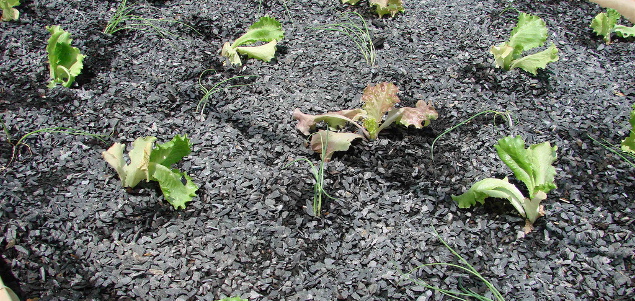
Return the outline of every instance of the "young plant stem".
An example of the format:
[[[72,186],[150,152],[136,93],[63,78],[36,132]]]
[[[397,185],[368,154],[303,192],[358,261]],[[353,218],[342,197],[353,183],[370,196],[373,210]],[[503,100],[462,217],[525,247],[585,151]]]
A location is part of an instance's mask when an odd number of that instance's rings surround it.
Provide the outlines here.
[[[30,153],[30,146],[24,142],[27,138],[33,135],[41,133],[63,133],[71,135],[79,135],[88,136],[99,140],[105,142],[107,142],[100,137],[109,137],[113,134],[107,135],[94,134],[71,128],[67,127],[54,127],[39,129],[28,133],[24,135],[15,143],[11,143],[10,135],[7,127],[2,119],[2,125],[8,142],[13,145],[12,148],[12,154],[7,166],[11,164],[15,159],[17,155],[18,151],[18,147],[22,145],[26,146]],[[2,170],[6,169],[6,165],[5,167],[0,168]]]
[[[490,292],[494,295],[495,299],[490,299],[471,290],[463,287],[461,277],[458,281],[462,292],[452,291],[443,289],[427,284],[425,281],[417,279],[409,279],[419,285],[439,292],[455,299],[462,300],[471,300],[466,298],[474,298],[478,300],[491,301],[497,300],[498,301],[503,301],[505,300],[501,293],[497,290],[493,284],[488,281],[468,262],[443,240],[434,227],[432,228],[437,237],[448,250],[461,261],[463,265],[445,262],[441,263],[430,263],[421,265],[411,270],[407,275],[409,275],[418,270],[424,267],[435,266],[447,266],[452,267],[467,273],[477,278],[486,285]]]
[[[313,207],[312,209],[314,216],[319,217],[321,214],[322,203],[322,199],[323,195],[331,199],[336,200],[336,199],[328,194],[324,189],[324,175],[326,163],[325,160],[328,141],[328,134],[324,136],[326,136],[326,141],[322,140],[322,146],[321,159],[318,164],[313,164],[309,159],[305,158],[301,158],[294,160],[283,167],[284,169],[293,164],[297,162],[304,161],[309,165],[310,169],[315,181],[313,189]]]
[[[437,141],[443,136],[455,129],[469,122],[480,115],[493,113],[495,114],[494,119],[494,123],[496,117],[500,115],[506,118],[511,128],[513,124],[510,113],[506,112],[501,112],[493,110],[487,110],[478,113],[459,123],[453,126],[446,130],[434,139],[431,145],[431,159],[434,160],[434,146]]]
[[[202,114],[209,100],[209,97],[215,93],[225,88],[231,88],[252,85],[250,84],[244,84],[232,85],[225,87],[221,85],[229,81],[241,78],[254,77],[258,77],[257,75],[253,75],[235,76],[218,82],[213,85],[209,89],[205,87],[202,83],[202,78],[204,74],[208,71],[216,71],[213,69],[208,69],[203,71],[199,77],[198,83],[201,90],[203,91],[204,95],[199,101],[197,105],[197,109],[196,111]]]
[[[362,16],[356,12],[352,12],[342,15],[347,20],[342,23],[329,24],[321,27],[316,27],[317,30],[325,30],[341,32],[350,38],[355,44],[369,66],[374,66],[376,58],[376,51],[366,22]],[[352,14],[356,15],[361,21],[361,26],[359,22],[355,22],[350,16]]]

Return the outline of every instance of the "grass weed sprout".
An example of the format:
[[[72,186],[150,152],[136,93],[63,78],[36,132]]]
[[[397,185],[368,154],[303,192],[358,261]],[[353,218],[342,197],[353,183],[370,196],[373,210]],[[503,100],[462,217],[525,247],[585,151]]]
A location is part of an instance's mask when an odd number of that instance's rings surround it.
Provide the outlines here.
[[[432,290],[437,291],[452,298],[459,300],[473,300],[473,299],[485,301],[503,301],[505,300],[501,293],[496,288],[493,284],[486,279],[466,260],[444,241],[433,226],[433,231],[437,237],[442,243],[453,255],[457,257],[462,264],[458,264],[447,262],[423,264],[411,270],[405,275],[410,280],[416,284]],[[433,266],[448,266],[459,270],[475,277],[485,285],[495,298],[493,299],[489,298],[463,286],[462,282],[462,278],[459,278],[458,285],[462,292],[442,289],[438,287],[429,284],[423,280],[419,279],[413,279],[409,277],[412,273],[425,267],[431,267]]]
[[[312,163],[309,159],[305,158],[301,158],[294,160],[283,167],[284,169],[297,162],[305,162],[309,165],[310,169],[315,181],[314,185],[313,194],[313,205],[312,207],[313,215],[317,217],[321,215],[321,211],[323,200],[323,195],[331,199],[336,199],[328,194],[324,189],[324,175],[326,163],[325,161],[327,153],[328,135],[324,135],[326,139],[322,144],[322,150],[321,155],[320,162],[316,164]],[[322,140],[323,136],[320,136]]]
[[[495,114],[494,119],[495,123],[495,117],[500,116],[504,117],[507,121],[510,127],[514,126],[513,125],[513,120],[510,113],[506,112],[501,112],[493,110],[487,110],[478,113],[459,123],[451,127],[443,132],[438,136],[434,139],[431,145],[431,159],[434,160],[434,146],[437,141],[443,136],[455,129],[469,122],[475,118],[481,115],[486,114]]]
[[[103,32],[111,35],[117,32],[125,30],[130,30],[151,31],[163,38],[170,37],[179,38],[180,36],[159,25],[161,23],[176,23],[187,27],[200,34],[196,29],[182,22],[175,20],[156,19],[152,18],[146,18],[133,14],[134,10],[141,6],[134,4],[128,5],[127,0],[123,0],[118,6],[115,12],[107,24]]]
[[[199,77],[198,83],[200,88],[204,95],[199,101],[197,105],[197,109],[196,111],[202,114],[207,105],[211,96],[215,93],[223,89],[227,88],[227,89],[236,87],[245,86],[252,85],[250,84],[241,84],[226,86],[222,85],[230,81],[242,78],[259,77],[256,75],[252,75],[236,76],[217,82],[208,89],[202,82],[202,78],[206,72],[211,71],[216,71],[213,69],[208,69],[203,71]]]
[[[376,57],[376,53],[372,38],[367,24],[363,17],[357,12],[344,13],[342,17],[346,20],[344,22],[340,23],[329,24],[324,26],[316,27],[317,30],[325,30],[341,32],[347,36],[353,41],[367,63],[371,67],[375,65]]]
[[[607,150],[617,155],[621,158],[628,164],[632,167],[635,167],[635,154],[633,153],[622,151],[620,147],[615,145],[610,144],[608,141],[604,140],[604,142],[601,142],[587,134],[587,137],[591,139],[593,141]]]

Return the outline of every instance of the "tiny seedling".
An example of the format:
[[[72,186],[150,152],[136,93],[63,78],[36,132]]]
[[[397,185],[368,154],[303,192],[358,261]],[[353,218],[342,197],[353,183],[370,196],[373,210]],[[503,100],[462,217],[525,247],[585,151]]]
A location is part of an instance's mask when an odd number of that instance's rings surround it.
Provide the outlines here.
[[[369,5],[374,7],[377,14],[381,17],[385,15],[390,14],[393,18],[397,13],[405,11],[404,6],[403,0],[369,0]],[[342,0],[342,3],[346,3],[352,5],[358,4],[359,0]]]
[[[186,26],[198,33],[198,31],[192,27],[180,21],[163,19],[145,18],[132,13],[140,6],[135,4],[128,5],[127,0],[123,0],[117,7],[113,15],[108,22],[103,32],[107,34],[112,35],[119,31],[128,30],[136,30],[148,32],[153,32],[163,38],[171,37],[178,38],[179,36],[164,27],[161,23],[174,23]]]
[[[481,275],[474,267],[443,240],[437,231],[433,228],[434,233],[447,249],[463,263],[462,265],[448,262],[434,263],[423,264],[410,271],[407,275],[409,280],[420,286],[436,291],[455,299],[462,300],[472,300],[466,298],[472,298],[483,301],[503,301],[505,300],[501,293],[497,290],[495,286]],[[463,287],[461,278],[459,278],[459,285],[461,292],[442,289],[438,287],[431,285],[427,282],[419,278],[413,279],[408,276],[426,267],[433,267],[435,266],[447,266],[455,268],[470,275],[475,277],[480,281],[485,284],[489,291],[491,292],[495,299],[491,299],[477,293],[470,289]]]
[[[197,112],[203,114],[208,102],[210,97],[215,93],[223,89],[227,89],[237,87],[251,85],[249,84],[240,84],[236,85],[224,86],[222,85],[230,81],[242,78],[257,77],[256,75],[235,76],[230,78],[219,81],[212,85],[211,88],[207,88],[202,82],[202,78],[206,72],[211,71],[215,71],[212,69],[208,69],[203,71],[199,77],[198,83],[200,88],[204,95],[199,101],[197,105]]]
[[[549,142],[531,145],[529,148],[525,148],[525,142],[521,136],[501,138],[494,146],[500,159],[511,169],[517,179],[524,183],[530,196],[525,198],[520,190],[506,179],[487,178],[475,183],[469,190],[459,196],[452,195],[452,199],[458,203],[459,208],[469,208],[478,202],[484,205],[484,200],[488,197],[502,198],[507,199],[526,220],[525,232],[527,233],[533,230],[533,224],[537,218],[544,215],[540,201],[547,199],[547,193],[556,187],[554,180],[556,172],[552,165],[557,158],[557,146],[551,147]]]
[[[325,25],[321,27],[317,27],[318,30],[325,30],[341,32],[350,38],[355,44],[369,66],[375,66],[376,53],[372,38],[369,31],[367,24],[363,17],[359,13],[353,12],[344,14],[345,22]]]
[[[607,8],[611,8],[616,10],[622,15],[633,23],[635,23],[635,0],[590,0],[590,1],[598,4],[603,7]]]
[[[331,199],[336,199],[324,191],[324,172],[328,158],[326,158],[328,147],[333,147],[333,145],[329,144],[329,140],[332,136],[332,134],[339,134],[328,131],[321,131],[312,135],[313,139],[317,139],[321,142],[317,146],[321,148],[321,161],[317,164],[313,164],[308,158],[300,158],[293,161],[284,166],[283,169],[284,169],[297,162],[302,161],[308,163],[311,172],[315,180],[313,194],[312,211],[314,216],[319,217],[321,214],[323,195]]]
[[[590,26],[597,35],[603,36],[604,41],[607,45],[611,43],[611,34],[614,33],[618,36],[624,38],[635,37],[635,26],[629,27],[621,25],[617,25],[617,22],[621,17],[620,13],[617,10],[609,8],[606,13],[601,13],[596,16],[591,22]]]
[[[284,32],[280,23],[273,17],[264,16],[250,26],[246,33],[237,39],[232,43],[226,42],[221,49],[221,55],[229,60],[230,64],[241,66],[242,62],[240,58],[240,54],[267,62],[271,61],[275,55],[277,42],[284,38]],[[244,45],[257,43],[264,42],[267,44],[256,46],[241,46]]]
[[[543,46],[547,38],[547,28],[545,22],[539,17],[524,13],[520,13],[518,17],[518,22],[516,26],[512,31],[509,41],[491,47],[489,52],[494,55],[496,67],[506,70],[510,70],[516,68],[520,68],[536,76],[538,68],[545,68],[548,63],[555,62],[559,59],[558,54],[558,49],[553,44],[545,50],[530,55],[522,56],[523,52],[534,48]]]
[[[437,141],[442,137],[453,130],[469,122],[475,118],[481,115],[488,114],[494,114],[494,124],[496,119],[496,117],[500,116],[504,118],[508,121],[509,126],[512,127],[513,125],[513,121],[510,113],[506,112],[502,112],[491,110],[487,110],[478,113],[455,125],[446,130],[436,137],[431,144],[431,159],[434,160],[434,146]]]
[[[20,14],[18,10],[12,7],[14,7],[20,5],[20,0],[0,0],[0,9],[2,9],[2,21],[9,21],[18,20]]]
[[[337,130],[349,123],[357,127],[363,133],[366,138],[373,140],[378,138],[378,134],[393,123],[403,125],[407,127],[412,125],[419,129],[429,125],[431,120],[437,119],[438,114],[434,108],[422,100],[418,101],[415,107],[408,107],[396,108],[395,105],[400,102],[397,94],[399,89],[392,83],[383,82],[377,85],[365,88],[362,97],[363,105],[361,109],[346,110],[316,115],[304,114],[297,108],[293,113],[294,119],[298,120],[297,129],[305,135],[309,135],[311,130],[315,128],[318,122],[325,122],[331,130]],[[351,133],[333,133],[329,137],[329,143],[339,147],[328,148],[326,157],[328,161],[334,151],[347,150],[352,140],[363,136]],[[314,151],[319,152],[319,139],[312,138],[311,147]]]
[[[53,88],[59,84],[61,84],[65,87],[70,87],[73,83],[75,79],[81,73],[83,66],[83,60],[85,56],[81,54],[79,49],[71,46],[72,39],[70,33],[64,31],[59,25],[45,27],[51,33],[46,50],[48,54],[50,76],[51,80],[47,86],[49,88]]]
[[[42,133],[62,133],[72,135],[80,135],[92,137],[105,142],[101,137],[108,137],[111,135],[104,135],[94,134],[71,128],[67,127],[54,127],[44,128],[32,131],[27,133],[21,137],[14,143],[11,138],[11,135],[7,126],[3,119],[0,119],[0,124],[1,124],[7,141],[12,147],[12,154],[7,166],[10,165],[20,154],[19,148],[22,146],[26,147],[29,152],[31,152],[31,147],[24,141],[31,136]],[[4,167],[0,168],[1,171],[8,167]]]
[[[165,198],[175,209],[184,208],[186,203],[192,200],[198,187],[187,174],[170,167],[191,152],[191,144],[187,136],[176,135],[171,141],[153,147],[156,137],[145,137],[136,139],[132,144],[132,148],[129,152],[130,164],[126,163],[123,154],[126,145],[117,142],[101,155],[107,163],[116,170],[123,187],[133,188],[142,180],[158,182]]]

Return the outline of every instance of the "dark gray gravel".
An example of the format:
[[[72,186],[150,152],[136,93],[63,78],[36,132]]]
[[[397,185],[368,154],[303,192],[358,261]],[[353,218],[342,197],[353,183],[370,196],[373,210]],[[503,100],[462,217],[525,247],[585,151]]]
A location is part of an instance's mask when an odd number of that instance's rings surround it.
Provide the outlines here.
[[[11,146],[4,136],[0,142],[0,207],[0,250],[28,298],[44,300],[215,300],[232,295],[254,300],[440,300],[444,297],[410,281],[403,274],[423,263],[457,261],[435,236],[432,227],[510,300],[630,300],[635,292],[634,171],[618,157],[594,143],[588,136],[618,144],[628,133],[628,112],[635,99],[635,42],[619,39],[607,46],[587,26],[601,8],[585,1],[407,0],[405,12],[392,19],[376,19],[364,5],[351,8],[335,0],[275,1],[146,1],[137,12],[143,16],[178,20],[194,26],[200,34],[182,26],[170,26],[183,39],[165,39],[142,31],[128,31],[109,36],[101,33],[118,1],[22,1],[20,21],[0,23],[0,111],[14,142],[22,135],[39,128],[63,126],[101,134],[116,130],[106,143],[90,137],[48,133],[31,136],[11,163]],[[412,106],[421,98],[434,103],[440,118],[424,130],[396,128],[385,131],[376,142],[356,142],[349,152],[336,154],[328,167],[326,190],[338,199],[325,203],[323,219],[308,215],[313,181],[306,165],[282,166],[303,155],[317,163],[318,157],[305,148],[290,113],[296,108],[311,114],[358,107],[363,88],[386,80],[397,84],[403,105]],[[459,210],[449,195],[461,193],[479,179],[512,175],[497,158],[492,144],[506,135],[522,135],[529,144],[548,141],[558,146],[557,186],[544,203],[548,214],[537,221],[535,232],[522,236],[523,221],[510,205],[494,200],[471,210]],[[201,189],[185,210],[176,211],[163,199],[157,186],[148,184],[128,194],[99,154],[116,141],[128,143],[141,136],[155,136],[163,143],[177,134],[187,134],[194,143],[193,152],[177,167],[188,172]],[[518,15],[506,5],[543,17],[549,28],[549,38],[560,50],[560,59],[534,78],[521,71],[505,72],[494,68],[488,48],[507,39]],[[218,55],[223,42],[234,40],[258,17],[266,13],[282,21],[286,36],[273,63],[247,60],[242,68],[224,68]],[[84,72],[73,88],[46,89],[48,69],[45,47],[48,34],[44,26],[57,24],[73,34],[74,43],[86,56]],[[312,29],[339,20],[340,12],[359,11],[370,22],[373,35],[385,38],[374,67],[367,66],[351,41],[341,34]],[[196,113],[199,74],[210,67],[218,71],[202,78],[206,85],[236,75],[257,75],[247,86],[223,90],[213,96],[204,115]],[[430,143],[439,133],[476,113],[488,109],[513,113],[513,126],[483,116],[441,138],[435,146],[435,161],[430,160]],[[456,289],[461,272],[442,266],[412,274],[440,287]]]

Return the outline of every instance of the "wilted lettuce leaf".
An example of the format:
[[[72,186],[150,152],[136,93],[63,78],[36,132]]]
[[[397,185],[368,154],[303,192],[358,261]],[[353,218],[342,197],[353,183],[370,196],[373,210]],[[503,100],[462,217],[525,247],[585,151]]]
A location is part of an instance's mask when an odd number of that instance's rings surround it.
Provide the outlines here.
[[[45,27],[51,33],[46,50],[48,54],[50,76],[51,80],[47,87],[52,88],[61,83],[65,87],[70,87],[73,83],[76,77],[81,73],[83,66],[83,60],[85,56],[80,53],[79,49],[70,45],[72,41],[70,33],[66,32],[59,25]]]
[[[0,9],[2,9],[2,21],[7,21],[18,20],[19,16],[19,11],[16,9],[12,7],[17,6],[20,4],[20,0],[0,0]]]
[[[381,17],[384,15],[389,14],[393,17],[399,12],[404,12],[404,5],[402,0],[370,0],[369,2],[371,6],[375,6],[376,13]]]
[[[395,104],[399,102],[399,99],[397,95],[398,89],[393,83],[383,82],[373,86],[369,86],[365,88],[361,99],[364,104],[362,108],[364,110],[365,114],[363,123],[365,128],[367,129],[371,139],[376,139],[379,132],[379,126],[383,120],[384,114],[393,109],[394,109]]]
[[[325,153],[323,157],[325,162],[330,161],[331,158],[334,152],[339,151],[347,151],[349,148],[353,140],[359,138],[363,138],[363,136],[358,134],[350,133],[340,133],[329,131],[320,130],[312,136],[310,146],[312,150],[318,153],[322,153],[323,148],[326,143]]]
[[[248,55],[249,57],[259,59],[268,62],[275,56],[277,41],[284,39],[284,32],[280,23],[275,18],[264,16],[250,26],[247,32],[230,44],[228,42],[224,44],[221,51],[221,55],[228,58],[231,64],[238,65],[242,64],[238,53]],[[258,42],[266,42],[266,44],[257,46],[248,46],[238,47],[243,45],[256,43]]]
[[[156,139],[155,137],[145,137],[143,138],[138,138],[133,142],[132,147],[129,153],[130,163],[123,168],[125,175],[124,187],[134,187],[142,180],[150,181],[149,167],[153,144]]]
[[[356,121],[361,117],[363,110],[359,109],[349,110],[345,110],[334,112],[329,112],[325,114],[316,115],[304,114],[299,109],[295,109],[293,113],[293,118],[299,121],[296,127],[299,131],[306,135],[310,135],[310,130],[314,129],[317,123],[323,121],[327,123],[330,129],[335,130],[344,126],[348,122],[352,122]]]
[[[635,153],[635,103],[632,107],[633,109],[630,114],[630,118],[629,122],[631,126],[630,133],[628,137],[621,142],[621,149],[626,152]]]

